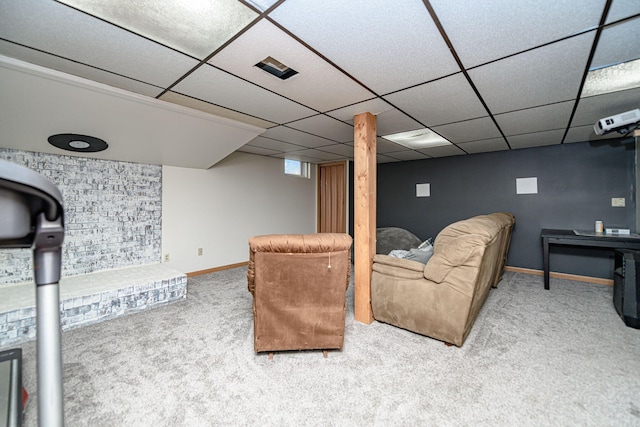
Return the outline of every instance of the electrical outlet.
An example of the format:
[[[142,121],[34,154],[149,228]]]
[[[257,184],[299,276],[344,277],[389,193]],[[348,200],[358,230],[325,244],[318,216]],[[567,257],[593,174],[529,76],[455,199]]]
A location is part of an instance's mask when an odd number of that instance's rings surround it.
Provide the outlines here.
[[[612,198],[611,201],[611,206],[614,207],[625,207],[625,198]]]
[[[203,248],[198,248],[198,256],[202,256],[203,254]]]
[[[164,255],[164,262],[169,262],[170,260],[170,253],[169,255],[168,253]]]

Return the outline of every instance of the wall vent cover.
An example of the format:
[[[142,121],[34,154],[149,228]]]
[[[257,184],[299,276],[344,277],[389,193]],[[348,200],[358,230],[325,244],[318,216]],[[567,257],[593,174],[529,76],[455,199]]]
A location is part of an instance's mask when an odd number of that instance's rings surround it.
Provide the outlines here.
[[[285,80],[299,73],[291,68],[285,65],[273,58],[269,56],[260,62],[254,65],[265,71],[281,79],[281,80]]]

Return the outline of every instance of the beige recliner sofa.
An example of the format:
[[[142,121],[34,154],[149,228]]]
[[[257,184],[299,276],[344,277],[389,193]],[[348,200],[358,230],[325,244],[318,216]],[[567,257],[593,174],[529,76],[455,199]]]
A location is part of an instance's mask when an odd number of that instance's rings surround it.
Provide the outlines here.
[[[487,215],[482,215],[450,224],[439,233],[434,242],[434,254],[426,264],[377,254],[374,258],[371,287],[371,299],[374,319],[459,346],[463,345],[491,288],[496,287],[501,278],[505,266],[515,219],[511,213],[501,212]]]

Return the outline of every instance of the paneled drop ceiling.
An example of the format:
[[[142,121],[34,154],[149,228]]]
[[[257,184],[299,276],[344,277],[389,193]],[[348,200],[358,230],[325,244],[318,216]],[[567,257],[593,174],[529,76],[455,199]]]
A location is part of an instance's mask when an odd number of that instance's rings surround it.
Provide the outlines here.
[[[169,103],[234,120],[266,130],[236,149],[243,152],[315,163],[353,158],[353,116],[367,111],[377,115],[378,162],[392,162],[569,143],[619,137],[616,133],[598,137],[591,128],[598,119],[640,107],[640,0],[499,0],[487,1],[453,0],[197,0],[179,1],[23,0],[0,2],[0,55],[23,61]],[[446,140],[434,147],[409,148],[384,137],[390,135],[426,128]],[[254,65],[270,57],[298,72],[284,81]],[[207,144],[189,148],[202,151],[193,155],[209,155]]]

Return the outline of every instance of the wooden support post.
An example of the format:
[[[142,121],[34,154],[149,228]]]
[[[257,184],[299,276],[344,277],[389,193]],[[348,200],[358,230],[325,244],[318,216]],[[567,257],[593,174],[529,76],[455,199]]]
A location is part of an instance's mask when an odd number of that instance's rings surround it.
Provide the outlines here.
[[[372,261],[376,251],[376,117],[370,113],[362,113],[354,117],[354,239],[354,285],[354,319],[367,325],[374,321],[371,306],[371,283]]]

